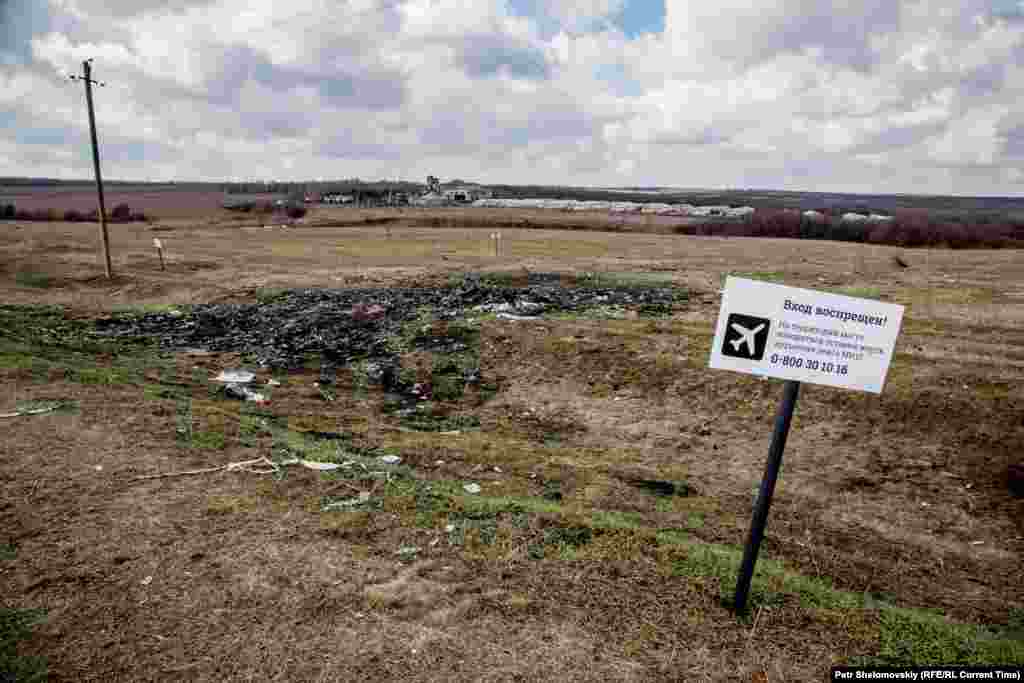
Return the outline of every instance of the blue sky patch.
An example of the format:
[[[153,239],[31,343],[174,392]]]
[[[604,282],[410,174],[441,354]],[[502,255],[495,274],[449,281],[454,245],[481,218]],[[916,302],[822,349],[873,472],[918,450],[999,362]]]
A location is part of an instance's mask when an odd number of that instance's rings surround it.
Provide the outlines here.
[[[558,19],[551,14],[543,0],[509,0],[508,7],[510,14],[514,16],[533,19],[536,24],[542,40],[548,40],[557,35],[562,28]]]
[[[1024,3],[1019,0],[991,0],[992,4],[992,15],[996,17],[1005,18],[1020,18],[1024,17]]]
[[[633,39],[649,33],[660,33],[664,31],[666,10],[664,0],[625,0],[621,8],[607,17],[576,18],[573,22],[572,31],[586,33],[603,31],[610,25],[619,28],[628,38]],[[563,28],[558,18],[548,10],[549,3],[539,0],[509,0],[508,7],[511,15],[530,18],[535,21],[543,39],[547,39],[556,34]]]
[[[618,27],[630,39],[634,39],[646,34],[664,32],[666,10],[664,0],[627,0],[621,10],[610,17],[612,23]]]
[[[643,94],[643,90],[640,84],[631,77],[623,64],[619,63],[600,64],[594,71],[595,77],[607,83],[612,92],[618,96],[629,97],[639,96]]]

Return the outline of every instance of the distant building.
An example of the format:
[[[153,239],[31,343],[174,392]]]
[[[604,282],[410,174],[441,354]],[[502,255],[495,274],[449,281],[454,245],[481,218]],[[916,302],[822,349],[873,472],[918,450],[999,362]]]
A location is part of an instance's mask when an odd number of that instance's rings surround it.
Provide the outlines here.
[[[493,197],[493,192],[477,185],[465,185],[449,188],[443,190],[442,194],[447,201],[458,203],[469,203],[474,202],[480,199],[485,199]]]
[[[756,211],[753,207],[745,206],[743,207],[729,208],[726,215],[730,217],[735,217],[744,218],[752,216]]]
[[[451,202],[442,194],[428,192],[410,201],[410,203],[416,206],[429,207],[436,207],[448,205]]]
[[[350,204],[355,202],[355,197],[349,194],[333,193],[326,193],[321,196],[321,202],[329,204]]]
[[[690,214],[697,216],[726,216],[730,208],[727,206],[713,206],[698,206],[693,208]]]
[[[815,222],[824,222],[826,218],[824,214],[818,211],[812,210],[807,210],[802,212],[802,216],[807,220]]]

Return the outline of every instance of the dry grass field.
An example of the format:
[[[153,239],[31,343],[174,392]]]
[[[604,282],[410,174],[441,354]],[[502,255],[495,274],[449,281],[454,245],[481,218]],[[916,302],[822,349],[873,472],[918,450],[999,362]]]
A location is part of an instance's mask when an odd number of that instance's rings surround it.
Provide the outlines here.
[[[121,185],[106,185],[104,195],[107,212],[119,204],[127,204],[134,210],[162,217],[200,217],[222,213],[223,193],[215,191],[170,191],[156,187]],[[37,187],[0,186],[0,204],[14,203],[19,209],[35,210],[52,208],[62,215],[64,211],[72,209],[87,212],[98,208],[96,189],[90,186],[56,186],[43,188]]]
[[[358,210],[320,207],[290,227],[218,211],[110,227],[115,279],[103,278],[95,224],[0,223],[0,414],[40,401],[62,401],[59,411],[0,419],[0,521],[1,665],[61,681],[365,680],[478,681],[823,681],[832,663],[1024,663],[1024,503],[1007,489],[1007,467],[1022,460],[1024,413],[1024,263],[1018,250],[914,250],[834,242],[701,238],[654,233],[658,226],[617,226],[604,217],[489,210]],[[431,399],[453,422],[434,430],[411,427],[387,409],[388,396],[362,379],[358,367],[339,369],[333,401],[317,388],[318,362],[290,372],[261,369],[236,353],[164,352],[149,346],[87,339],[81,331],[99,317],[179,310],[201,303],[270,301],[288,288],[442,287],[466,273],[507,273],[509,283],[525,271],[674,285],[688,294],[666,317],[593,311],[514,321],[483,313],[463,320],[488,390]],[[806,384],[798,406],[755,582],[751,614],[738,619],[728,607],[782,383],[707,369],[723,276],[731,274],[906,304],[907,313],[884,393],[879,397]],[[220,370],[238,365],[279,381],[264,406],[224,398],[210,381]],[[238,469],[163,478],[138,478],[213,467],[287,451],[311,461],[349,463],[342,472],[285,466],[277,476]],[[424,379],[440,355],[395,338],[404,365]],[[425,313],[420,323],[442,337],[453,328]],[[669,493],[636,485],[639,479],[673,483]],[[162,272],[151,242],[164,243],[168,267]],[[501,231],[504,252],[496,257],[489,234]],[[380,466],[379,454],[398,454],[400,466]]]

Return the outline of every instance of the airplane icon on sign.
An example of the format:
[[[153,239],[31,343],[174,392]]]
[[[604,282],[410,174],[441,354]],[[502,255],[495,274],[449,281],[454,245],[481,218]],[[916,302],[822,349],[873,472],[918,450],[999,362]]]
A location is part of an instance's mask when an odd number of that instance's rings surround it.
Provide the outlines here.
[[[740,346],[746,344],[750,356],[754,356],[756,352],[756,343],[755,336],[765,328],[765,324],[761,323],[752,329],[749,329],[737,323],[732,323],[731,328],[741,336],[729,342],[733,347],[734,351],[738,352]]]
[[[727,320],[724,338],[721,345],[721,354],[746,361],[762,361],[770,332],[771,320],[767,318],[737,313],[730,313]]]

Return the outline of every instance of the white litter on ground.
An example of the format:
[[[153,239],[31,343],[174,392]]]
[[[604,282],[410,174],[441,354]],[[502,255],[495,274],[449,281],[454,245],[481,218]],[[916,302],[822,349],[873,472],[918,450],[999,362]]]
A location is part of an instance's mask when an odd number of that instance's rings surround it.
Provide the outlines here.
[[[255,379],[255,374],[249,371],[238,369],[229,369],[221,372],[213,381],[235,384],[245,384],[251,382]]]

